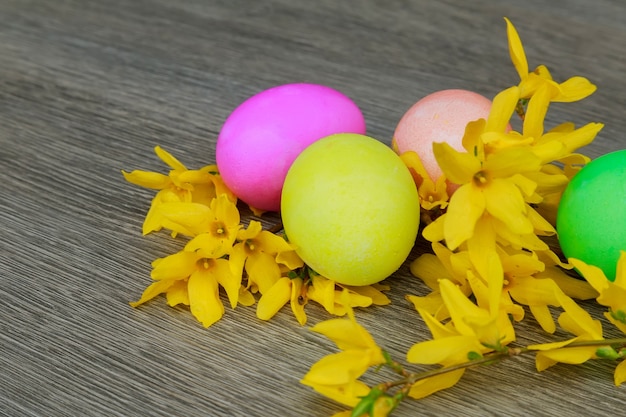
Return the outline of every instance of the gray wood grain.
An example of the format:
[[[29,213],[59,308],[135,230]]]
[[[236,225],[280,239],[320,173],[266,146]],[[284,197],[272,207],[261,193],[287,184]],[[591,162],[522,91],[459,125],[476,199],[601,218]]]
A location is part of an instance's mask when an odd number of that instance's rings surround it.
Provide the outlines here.
[[[123,182],[120,169],[163,169],[151,150],[158,143],[193,168],[214,162],[215,139],[226,116],[248,96],[274,85],[300,81],[327,84],[350,95],[364,110],[369,134],[389,144],[396,123],[411,104],[428,93],[445,88],[467,88],[490,96],[517,81],[508,57],[503,16],[511,18],[522,36],[531,66],[547,63],[558,80],[582,74],[598,85],[598,93],[578,104],[552,106],[547,123],[600,121],[607,124],[594,144],[584,150],[590,157],[626,147],[626,59],[626,4],[623,0],[521,1],[325,1],[77,0],[0,0],[0,414],[8,416],[325,416],[343,408],[297,383],[314,361],[332,351],[330,343],[298,325],[287,308],[269,323],[257,321],[252,308],[238,308],[206,331],[183,309],[170,309],[160,298],[137,310],[128,306],[149,282],[150,261],[178,250],[179,245],[160,233],[143,239],[139,229],[152,193]],[[596,361],[578,367],[559,365],[538,375],[529,357],[503,364],[470,371],[456,387],[423,400],[406,402],[396,411],[398,416],[626,415],[626,392],[612,385],[612,364]],[[398,360],[414,342],[428,338],[427,328],[404,299],[405,293],[426,294],[426,288],[403,267],[390,281],[392,306],[357,312],[359,319]],[[520,342],[549,340],[529,318],[517,328]],[[307,309],[311,325],[328,316],[312,305]],[[427,249],[421,243],[410,258]],[[597,317],[602,311],[589,304]]]

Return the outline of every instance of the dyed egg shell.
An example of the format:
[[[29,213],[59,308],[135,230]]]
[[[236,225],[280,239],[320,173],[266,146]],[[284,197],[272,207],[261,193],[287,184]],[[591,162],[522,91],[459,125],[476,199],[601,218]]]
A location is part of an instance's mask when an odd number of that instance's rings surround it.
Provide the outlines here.
[[[381,281],[397,270],[406,259],[414,244],[418,232],[420,207],[416,187],[410,173],[398,155],[380,141],[363,135],[351,134],[337,134],[321,139],[305,149],[295,161],[287,174],[283,190],[281,215],[287,237],[306,264],[325,277],[347,285],[367,285]]]
[[[602,269],[606,277],[611,281],[615,280],[617,263],[622,250],[626,251],[626,149],[604,155],[592,161],[573,177],[562,196],[557,213],[557,229],[560,246],[566,258],[575,258]]]
[[[469,122],[482,118],[487,119],[493,102],[482,95],[470,91],[457,89],[449,89],[436,92],[428,95],[417,102],[404,114],[397,126],[394,135],[395,146],[400,154],[411,150],[418,154],[427,172],[434,182],[442,175],[432,150],[432,142],[445,142],[458,151],[465,151],[462,145],[462,140],[466,126]]]
[[[225,183],[241,200],[256,208],[266,211],[278,211],[280,207],[280,196],[286,173],[297,156],[309,145],[320,138],[336,133],[365,133],[366,128],[364,118],[359,108],[352,100],[340,92],[326,86],[300,83],[282,85],[264,91],[251,97],[234,110],[225,122],[218,137],[216,149],[216,159],[218,168]]]

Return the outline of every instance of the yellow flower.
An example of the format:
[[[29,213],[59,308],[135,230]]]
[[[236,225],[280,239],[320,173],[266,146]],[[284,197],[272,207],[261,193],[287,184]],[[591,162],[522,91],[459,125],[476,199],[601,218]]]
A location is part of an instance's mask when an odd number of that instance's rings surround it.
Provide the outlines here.
[[[419,312],[433,336],[433,340],[417,343],[410,348],[407,354],[407,360],[412,363],[429,364],[439,364],[445,367],[468,362],[471,355],[481,355],[501,348],[515,339],[513,327],[505,311],[499,309],[498,305],[491,311],[480,307],[471,302],[454,283],[445,279],[440,281],[440,289],[443,300],[451,316],[451,321],[445,326],[426,311],[420,309]],[[415,398],[421,398],[456,384],[463,374],[465,369],[460,369],[433,377],[422,379],[412,386],[408,396]]]
[[[159,190],[153,199],[149,210],[144,221],[142,231],[144,235],[153,231],[157,231],[166,226],[162,223],[167,222],[163,219],[158,210],[161,204],[171,202],[193,202],[209,206],[212,199],[221,194],[226,194],[231,201],[236,202],[236,197],[225,185],[217,173],[217,167],[213,165],[206,166],[198,170],[189,170],[179,161],[169,153],[156,145],[155,152],[159,158],[171,168],[168,175],[155,172],[142,171],[136,170],[129,173],[124,171],[122,173],[128,182],[147,188]]]
[[[529,73],[528,64],[521,40],[515,28],[509,19],[505,18],[507,25],[507,32],[510,57],[520,77],[521,81],[519,85],[521,92],[521,98],[529,98],[543,85],[547,85],[550,90],[550,100],[556,102],[571,102],[580,100],[590,95],[596,90],[596,86],[592,84],[584,77],[573,77],[564,82],[559,84],[553,81],[551,74],[545,66],[541,65],[537,67],[534,71]]]
[[[341,352],[326,356],[311,366],[310,370],[300,382],[305,385],[309,386],[319,393],[335,401],[350,407],[356,406],[362,397],[368,394],[370,389],[366,384],[358,379],[368,367],[366,358],[361,355],[359,351],[350,351],[348,352]]]
[[[238,230],[236,238],[238,242],[233,247],[229,257],[234,275],[242,276],[244,269],[248,277],[248,287],[254,292],[259,291],[263,294],[267,291],[281,278],[282,273],[280,265],[284,265],[289,270],[294,270],[303,266],[303,262],[296,254],[293,247],[282,237],[267,231],[263,230],[260,222],[252,220],[246,229]]]
[[[444,209],[447,205],[448,196],[446,180],[445,176],[441,176],[435,181],[432,180],[425,169],[417,153],[413,151],[409,151],[400,155],[400,157],[408,168],[418,189],[418,193],[421,207],[425,210],[431,210],[437,208]]]
[[[171,202],[160,205],[157,210],[163,218],[167,219],[168,228],[178,233],[190,236],[196,236],[200,234],[206,234],[214,239],[216,243],[226,248],[224,252],[229,253],[231,248],[235,241],[240,227],[240,214],[235,204],[230,200],[226,194],[221,194],[212,200],[209,206],[203,204],[188,202]]]
[[[558,363],[579,364],[583,363],[590,359],[597,357],[596,352],[599,346],[588,346],[568,347],[572,342],[581,341],[603,340],[603,336],[601,323],[597,320],[593,319],[584,309],[579,306],[570,298],[561,293],[557,293],[558,302],[565,311],[558,317],[559,325],[565,330],[577,336],[565,341],[528,346],[528,349],[538,351],[536,357],[536,367],[539,372]]]
[[[368,394],[370,390],[368,386],[357,379],[371,367],[385,363],[383,352],[366,329],[356,322],[352,310],[348,309],[348,319],[341,318],[324,321],[314,326],[311,330],[324,335],[333,341],[341,351],[324,357],[313,365],[308,372],[300,382],[311,387],[318,392],[334,400],[351,407],[356,406],[362,397]],[[348,291],[343,293],[343,298],[350,298]],[[349,300],[344,300],[345,304],[350,305]]]
[[[180,303],[189,305],[192,313],[206,328],[222,318],[224,312],[224,307],[219,295],[219,285],[225,289],[229,299],[231,307],[235,308],[238,302],[241,285],[241,277],[233,275],[228,260],[222,258],[225,254],[224,247],[209,234],[201,234],[194,238],[185,246],[184,250],[172,255],[154,261],[151,276],[155,282],[148,286],[138,301],[129,304],[135,308],[160,294],[166,293],[169,305],[173,306]]]
[[[529,100],[523,123],[523,132],[495,130],[486,127],[484,132],[480,133],[480,138],[483,142],[487,153],[513,146],[531,146],[533,153],[539,157],[542,165],[554,161],[560,161],[564,158],[570,157],[575,150],[587,145],[593,140],[603,125],[599,123],[590,123],[578,129],[571,123],[563,123],[546,132],[544,128],[544,121],[550,102],[549,90],[547,85],[541,85]],[[509,112],[519,98],[519,88],[513,87],[497,95],[493,104],[501,106],[500,114],[511,117]],[[476,140],[476,138],[464,138],[464,141]],[[543,173],[555,175],[555,173],[546,171]],[[540,177],[535,172],[534,177]]]
[[[484,160],[472,154],[459,152],[446,143],[435,143],[432,148],[441,168],[449,180],[458,184],[462,184],[450,198],[447,212],[424,229],[423,236],[429,241],[438,241],[437,228],[442,227],[444,240],[452,251],[472,237],[477,229],[476,224],[483,215],[487,214],[491,217],[500,221],[512,233],[518,235],[528,235],[533,233],[534,227],[528,216],[528,207],[518,183],[522,173],[540,170],[539,160],[529,149],[513,147],[485,156]]]
[[[516,178],[517,183],[523,191],[526,203],[538,204],[538,211],[550,221],[543,221],[543,227],[539,232],[546,235],[555,233],[551,225],[555,224],[556,212],[561,195],[570,180],[580,167],[588,162],[589,158],[582,155],[573,153],[576,149],[590,144],[604,125],[597,123],[590,123],[575,130],[573,123],[564,123],[544,133],[544,120],[550,101],[549,91],[547,85],[541,85],[529,100],[523,124],[522,133],[515,132],[489,131],[479,133],[479,138],[464,138],[465,141],[480,141],[484,143],[484,153],[495,153],[499,150],[514,146],[528,146],[533,153],[540,159],[541,168],[537,171],[526,172]],[[504,108],[510,108],[515,96],[511,94]],[[565,167],[561,168],[551,162],[557,162]]]
[[[306,286],[304,286],[302,278],[298,277],[295,278],[281,277],[268,289],[263,294],[258,303],[256,314],[259,319],[264,320],[270,320],[289,300],[290,302],[292,311],[300,325],[305,325],[307,318],[304,309],[307,300],[302,291],[306,291]]]
[[[439,288],[439,279],[448,279],[457,284],[463,293],[468,297],[471,293],[471,288],[467,279],[467,271],[472,267],[467,252],[454,253],[438,242],[432,242],[432,248],[435,254],[422,254],[411,263],[410,268],[412,274],[423,280],[426,285],[433,291],[425,296],[406,295],[406,299],[413,304],[416,310],[422,309],[426,311],[437,319],[442,320],[449,318],[449,313],[443,302]]]
[[[310,277],[310,282],[307,287],[306,298],[319,304],[328,312],[333,315],[342,316],[346,314],[352,307],[367,307],[373,305],[386,305],[390,303],[389,298],[381,292],[390,288],[381,284],[375,284],[367,286],[349,286],[337,283],[327,278],[311,272]],[[345,292],[349,293],[349,297],[342,297]],[[348,301],[349,305],[344,304]]]
[[[518,250],[500,250],[500,256],[504,274],[503,291],[518,303],[528,306],[531,312],[544,331],[554,334],[556,327],[549,306],[560,307],[563,300],[571,301],[567,293],[580,298],[592,298],[595,293],[592,288],[554,268],[547,268],[535,253]]]
[[[588,265],[577,259],[569,259],[570,262],[599,294],[596,300],[600,304],[604,306],[609,307],[609,311],[604,314],[607,319],[624,333],[626,333],[626,251],[622,251],[617,265],[616,279],[612,282],[608,279],[600,268],[592,265]]]

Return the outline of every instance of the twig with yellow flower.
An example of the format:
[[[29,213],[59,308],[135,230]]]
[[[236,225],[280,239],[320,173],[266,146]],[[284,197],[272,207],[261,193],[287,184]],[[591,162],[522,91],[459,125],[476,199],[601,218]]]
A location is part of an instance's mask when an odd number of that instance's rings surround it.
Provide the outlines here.
[[[463,140],[465,151],[461,152],[444,143],[433,143],[434,155],[444,175],[435,180],[429,178],[417,154],[410,152],[400,155],[413,175],[421,202],[421,217],[426,225],[421,235],[432,244],[433,254],[423,254],[411,263],[411,272],[422,279],[432,291],[426,296],[407,295],[432,334],[432,339],[413,344],[405,358],[410,363],[440,367],[420,372],[410,372],[370,341],[367,349],[382,353],[375,361],[363,362],[357,372],[346,371],[340,385],[332,377],[332,370],[325,358],[313,366],[302,382],[352,408],[335,416],[386,416],[405,398],[419,399],[457,384],[467,368],[488,364],[524,354],[535,353],[537,370],[541,371],[557,363],[580,364],[592,359],[622,360],[626,354],[626,338],[604,339],[601,323],[573,300],[595,299],[610,308],[605,317],[626,334],[626,253],[621,257],[615,282],[608,281],[600,269],[572,259],[564,263],[545,241],[544,237],[555,235],[555,217],[560,198],[570,179],[589,159],[575,150],[590,143],[604,125],[592,122],[576,129],[573,123],[564,123],[548,131],[543,126],[550,102],[573,102],[586,97],[597,89],[584,77],[573,77],[560,84],[554,81],[545,65],[530,73],[521,41],[512,23],[506,19],[510,55],[521,82],[496,94],[488,119],[468,123]],[[514,323],[523,319],[527,309],[546,333],[554,333],[557,327],[552,314],[554,308],[562,309],[557,322],[563,330],[574,335],[571,339],[523,347],[512,346],[516,339]],[[366,363],[369,367],[389,367],[400,375],[400,379],[383,382],[367,391],[359,379],[365,372]],[[626,362],[621,361],[615,369],[614,381],[617,386],[626,380]],[[522,129],[519,133],[510,127],[513,114],[522,118]],[[564,271],[576,267],[589,282],[573,278]],[[341,387],[341,395],[329,395],[328,386]],[[455,184],[454,190],[447,192],[448,183]],[[333,339],[334,332],[327,330],[324,334]],[[324,327],[339,325],[329,321]],[[325,378],[318,379],[321,368]]]
[[[245,227],[242,223],[236,197],[224,184],[215,165],[206,166],[196,170],[191,170],[158,145],[155,149],[156,154],[170,169],[168,174],[144,171],[122,172],[127,181],[140,186],[157,190],[143,224],[143,235],[165,229],[170,230],[173,238],[182,236],[189,239],[180,252],[153,261],[151,276],[153,282],[147,287],[138,301],[130,303],[132,307],[137,307],[164,293],[169,306],[185,305],[205,328],[221,319],[225,311],[222,299],[222,289],[232,309],[239,305],[252,306],[258,301],[255,315],[262,320],[270,320],[285,304],[290,303],[293,314],[302,326],[308,321],[304,309],[309,300],[319,303],[328,313],[339,316],[346,315],[347,308],[389,304],[389,299],[382,293],[389,287],[381,284],[362,287],[344,286],[319,275],[306,266],[282,233],[280,226],[265,231],[259,221],[251,220]],[[351,292],[350,305],[346,306],[339,296],[343,290]]]

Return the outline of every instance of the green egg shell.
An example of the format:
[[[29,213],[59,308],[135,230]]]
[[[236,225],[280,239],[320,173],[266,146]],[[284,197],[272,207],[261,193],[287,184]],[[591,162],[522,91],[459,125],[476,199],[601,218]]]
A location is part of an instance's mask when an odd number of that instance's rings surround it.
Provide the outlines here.
[[[567,258],[576,258],[586,263],[601,268],[608,279],[612,281],[615,279],[617,264],[621,250],[626,250],[626,149],[604,155],[594,160],[587,165],[573,178],[563,194],[557,213],[557,230],[562,251]]]

